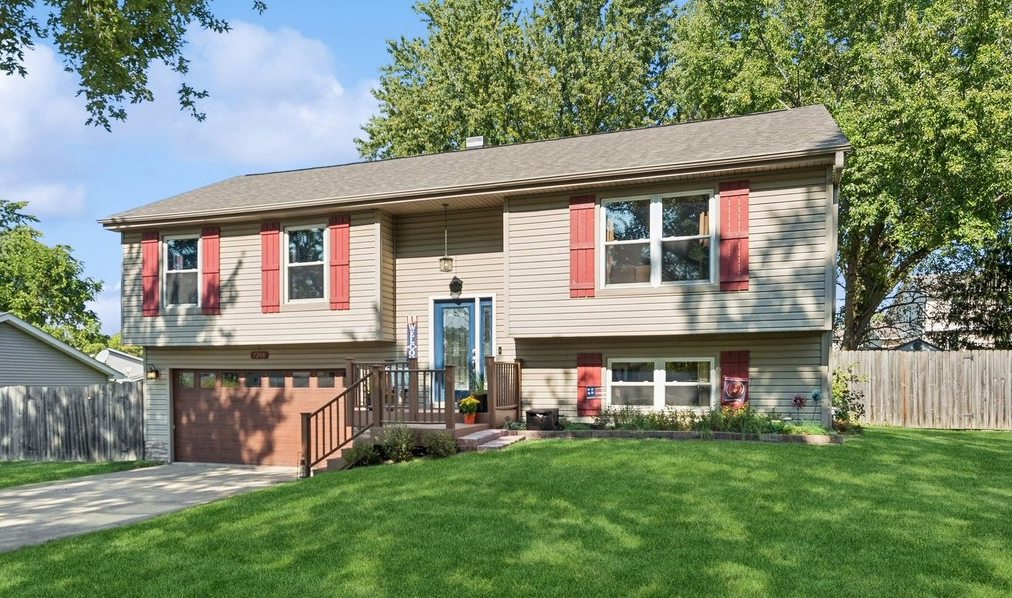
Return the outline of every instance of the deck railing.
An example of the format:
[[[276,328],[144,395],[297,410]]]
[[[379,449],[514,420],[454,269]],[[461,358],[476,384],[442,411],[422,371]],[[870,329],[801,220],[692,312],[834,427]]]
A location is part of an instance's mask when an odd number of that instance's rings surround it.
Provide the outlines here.
[[[341,393],[313,412],[301,414],[302,457],[300,463],[302,476],[308,476],[311,469],[353,441],[372,425],[368,410],[359,407],[362,403],[363,390],[368,379],[360,378],[349,386]]]
[[[350,444],[370,428],[380,429],[387,423],[408,425],[442,423],[450,430],[455,429],[456,409],[454,386],[454,367],[448,366],[442,370],[401,367],[415,364],[369,364],[365,369],[362,364],[350,362],[346,373],[351,384],[342,393],[313,412],[302,414],[302,446],[301,473],[306,478],[314,467]]]
[[[520,416],[522,380],[522,359],[511,362],[496,361],[494,357],[486,357],[485,369],[487,383],[489,422],[493,427],[497,427],[504,421],[520,421]]]

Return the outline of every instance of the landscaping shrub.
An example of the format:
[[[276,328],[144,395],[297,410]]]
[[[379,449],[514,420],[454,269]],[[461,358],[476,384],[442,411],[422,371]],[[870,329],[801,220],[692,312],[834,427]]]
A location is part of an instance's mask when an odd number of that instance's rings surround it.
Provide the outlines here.
[[[346,464],[349,468],[365,466],[378,464],[381,461],[379,453],[371,442],[360,440],[356,440],[352,447],[344,451],[342,455]]]
[[[526,430],[526,423],[522,421],[506,421],[503,426],[503,429],[510,430]]]
[[[427,432],[422,438],[422,444],[427,454],[437,458],[442,458],[452,456],[457,453],[457,442],[453,435],[448,432],[443,431]]]
[[[590,426],[584,423],[571,421],[565,418],[559,417],[559,427],[563,430],[589,430]]]
[[[814,422],[792,424],[796,432],[787,432],[781,414],[775,411],[760,411],[749,405],[739,409],[723,408],[702,414],[692,411],[665,410],[661,411],[645,411],[631,407],[613,408],[604,409],[595,419],[594,427],[598,429],[700,431],[711,437],[711,432],[731,432],[749,434],[785,433],[816,434],[828,434],[826,430]]]
[[[405,426],[384,426],[382,437],[383,443],[383,448],[386,458],[394,462],[402,462],[411,460],[414,456],[414,436],[410,429]]]
[[[833,428],[842,433],[853,433],[861,430],[858,420],[865,415],[865,397],[863,392],[854,388],[854,383],[866,381],[865,377],[859,375],[854,372],[854,365],[850,364],[844,368],[836,368],[833,372],[833,378],[831,387],[833,414]]]

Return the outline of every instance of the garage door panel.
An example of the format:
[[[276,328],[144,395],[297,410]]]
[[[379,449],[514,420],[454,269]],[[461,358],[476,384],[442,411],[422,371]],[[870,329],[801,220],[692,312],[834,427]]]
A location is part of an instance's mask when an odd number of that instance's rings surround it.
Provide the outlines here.
[[[310,376],[310,388],[293,388],[292,371],[284,372],[284,388],[269,388],[270,374],[274,374],[275,382],[280,382],[279,371],[243,372],[236,376],[234,371],[196,370],[173,370],[174,446],[176,461],[218,462],[269,465],[297,465],[301,442],[301,424],[300,413],[313,411],[342,391],[342,378],[335,378],[334,387],[316,388],[316,376]],[[263,384],[257,388],[246,388],[246,380],[256,381],[258,373]],[[202,379],[206,388],[200,388]]]

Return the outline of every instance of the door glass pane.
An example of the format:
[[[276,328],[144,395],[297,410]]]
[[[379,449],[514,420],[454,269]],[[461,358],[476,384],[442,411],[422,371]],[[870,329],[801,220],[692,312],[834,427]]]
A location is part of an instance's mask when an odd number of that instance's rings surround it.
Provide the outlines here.
[[[228,388],[233,389],[239,387],[239,376],[238,372],[223,372],[222,377],[222,384],[223,388]]]
[[[331,371],[322,371],[317,373],[317,388],[335,388],[335,372]]]
[[[214,389],[216,386],[216,374],[213,372],[200,372],[200,388],[205,389]]]
[[[494,356],[492,344],[493,334],[493,322],[492,309],[491,305],[482,305],[482,357]]]
[[[466,307],[445,307],[443,311],[444,366],[455,366],[454,390],[468,390],[469,386],[468,375],[470,362],[469,347],[471,335],[470,326],[470,310]]]

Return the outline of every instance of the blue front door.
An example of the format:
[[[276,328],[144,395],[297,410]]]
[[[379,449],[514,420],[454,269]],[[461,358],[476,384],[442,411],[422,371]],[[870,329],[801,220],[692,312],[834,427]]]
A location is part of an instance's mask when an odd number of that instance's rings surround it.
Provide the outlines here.
[[[467,396],[469,389],[469,373],[474,367],[474,332],[475,317],[473,300],[450,300],[435,302],[434,325],[434,366],[437,370],[451,365],[455,368],[454,387],[456,399]]]
[[[454,386],[455,395],[458,400],[469,394],[471,378],[483,375],[485,356],[492,354],[493,332],[494,328],[492,304],[491,298],[477,299],[439,300],[434,302],[433,327],[433,368],[440,369],[450,365],[455,367]]]

